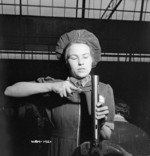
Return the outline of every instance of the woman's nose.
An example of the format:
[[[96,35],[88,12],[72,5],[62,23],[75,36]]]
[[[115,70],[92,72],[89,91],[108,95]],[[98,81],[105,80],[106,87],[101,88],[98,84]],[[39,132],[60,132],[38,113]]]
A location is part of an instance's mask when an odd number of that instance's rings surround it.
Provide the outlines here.
[[[78,61],[79,66],[80,65],[83,65],[84,64],[84,60],[80,58]]]

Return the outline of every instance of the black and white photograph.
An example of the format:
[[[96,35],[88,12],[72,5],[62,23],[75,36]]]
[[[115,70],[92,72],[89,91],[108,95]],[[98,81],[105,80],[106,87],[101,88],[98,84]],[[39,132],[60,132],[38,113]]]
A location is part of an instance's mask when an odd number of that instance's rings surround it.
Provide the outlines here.
[[[0,156],[150,156],[150,0],[0,0]]]

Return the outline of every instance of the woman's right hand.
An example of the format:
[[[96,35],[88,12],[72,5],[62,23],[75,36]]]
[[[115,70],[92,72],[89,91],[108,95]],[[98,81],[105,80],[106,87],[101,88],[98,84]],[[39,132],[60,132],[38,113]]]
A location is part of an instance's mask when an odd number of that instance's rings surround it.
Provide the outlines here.
[[[55,82],[52,84],[52,92],[53,90],[56,94],[57,93],[62,97],[67,97],[67,95],[72,93],[72,90],[79,91],[83,91],[81,89],[74,86],[71,82],[66,80],[67,81]]]

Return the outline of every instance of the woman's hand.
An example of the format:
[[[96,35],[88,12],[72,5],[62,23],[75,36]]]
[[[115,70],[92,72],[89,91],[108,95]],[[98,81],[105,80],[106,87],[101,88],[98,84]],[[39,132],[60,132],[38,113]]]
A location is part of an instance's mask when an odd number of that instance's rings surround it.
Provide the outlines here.
[[[96,110],[96,119],[100,119],[104,118],[107,119],[107,116],[109,112],[108,107],[109,106],[101,106],[98,104],[99,105]]]
[[[103,117],[106,121],[107,117],[108,113],[109,113],[108,106],[104,105],[105,104],[105,100],[103,96],[100,95],[99,97],[99,101],[96,106],[96,119],[103,119]]]
[[[74,86],[73,84],[66,80],[66,81],[57,82],[53,83],[52,90],[56,93],[57,93],[62,97],[67,97],[67,95],[72,93],[72,90],[79,91],[81,91],[81,89]]]

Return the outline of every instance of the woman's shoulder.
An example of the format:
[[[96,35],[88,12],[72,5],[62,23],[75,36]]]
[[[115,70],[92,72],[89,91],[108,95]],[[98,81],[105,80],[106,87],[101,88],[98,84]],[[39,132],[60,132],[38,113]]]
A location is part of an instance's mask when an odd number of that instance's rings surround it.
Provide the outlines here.
[[[113,90],[111,86],[109,85],[111,84],[102,83],[104,82],[99,82],[99,93],[106,96],[109,95],[113,95]]]
[[[111,89],[113,88],[109,85],[111,84],[102,83],[104,82],[99,82],[99,87],[102,89]]]

